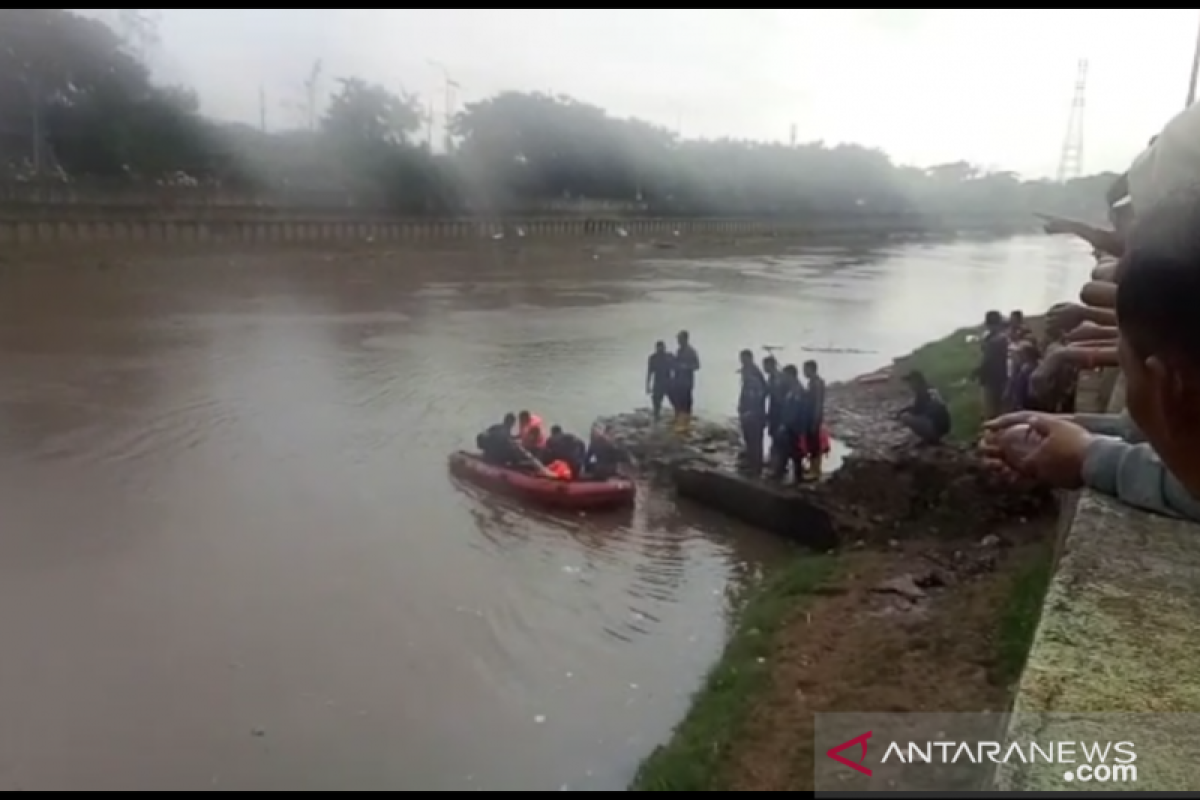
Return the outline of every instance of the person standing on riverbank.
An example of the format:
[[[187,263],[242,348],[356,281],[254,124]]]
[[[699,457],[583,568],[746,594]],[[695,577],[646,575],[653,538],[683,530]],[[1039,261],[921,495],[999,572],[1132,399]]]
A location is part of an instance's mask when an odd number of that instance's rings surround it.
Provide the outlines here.
[[[992,310],[985,315],[985,330],[981,343],[981,359],[979,367],[975,371],[975,376],[981,386],[985,419],[992,419],[1003,413],[1003,403],[1009,375],[1009,344],[1008,327],[1002,314],[998,311]]]
[[[683,432],[688,429],[693,411],[695,379],[695,374],[700,368],[700,359],[698,353],[691,344],[689,332],[684,330],[677,333],[677,342],[678,346],[674,361],[672,386],[673,404],[676,415],[675,425],[677,431]]]
[[[815,360],[806,360],[802,368],[807,382],[808,409],[804,439],[804,451],[808,459],[808,468],[807,477],[814,480],[819,480],[822,474],[823,459],[825,448],[822,434],[824,423],[826,385],[824,379],[820,376],[818,364]]]
[[[776,450],[774,454],[774,464],[773,477],[778,480],[786,480],[790,465],[796,483],[802,482],[804,475],[803,454],[799,445],[803,434],[807,430],[808,400],[807,393],[799,377],[799,372],[794,364],[783,367],[782,376],[786,387],[781,416],[779,432],[775,438]]]
[[[784,400],[786,395],[784,379],[779,370],[777,359],[772,355],[768,355],[762,361],[762,369],[766,379],[767,393],[767,419],[766,430],[771,442],[768,453],[773,458],[778,449],[775,440],[779,432]]]
[[[745,449],[744,465],[747,472],[756,476],[761,474],[764,464],[764,434],[766,426],[767,380],[755,362],[753,352],[747,349],[740,352],[740,365],[741,387],[738,404],[738,413]]]
[[[674,363],[674,356],[668,351],[663,341],[657,341],[653,352],[648,359],[646,378],[646,392],[651,398],[653,418],[655,422],[659,421],[664,400],[670,393],[673,379]]]

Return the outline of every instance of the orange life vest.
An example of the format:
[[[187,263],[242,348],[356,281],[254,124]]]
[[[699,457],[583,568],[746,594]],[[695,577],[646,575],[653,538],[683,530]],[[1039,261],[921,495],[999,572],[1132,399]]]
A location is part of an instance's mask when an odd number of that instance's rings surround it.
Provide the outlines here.
[[[573,478],[572,470],[569,464],[561,460],[556,460],[547,465],[547,469],[553,474],[555,478],[568,481]]]
[[[521,442],[528,445],[527,438],[533,428],[537,428],[539,433],[537,441],[532,443],[535,447],[543,447],[546,443],[548,435],[541,418],[537,415],[531,414],[529,424],[522,426],[519,430],[519,438]]]

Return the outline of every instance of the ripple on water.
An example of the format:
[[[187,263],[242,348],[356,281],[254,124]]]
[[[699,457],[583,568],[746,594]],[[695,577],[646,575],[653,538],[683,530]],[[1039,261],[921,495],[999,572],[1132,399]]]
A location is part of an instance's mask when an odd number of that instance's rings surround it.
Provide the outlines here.
[[[582,611],[584,605],[602,616],[604,634],[613,639],[628,642],[637,637],[652,635],[660,619],[659,606],[678,602],[694,547],[712,549],[701,532],[672,513],[672,507],[660,498],[645,497],[636,508],[604,513],[582,513],[543,511],[497,496],[466,483],[454,481],[470,503],[469,509],[482,536],[473,546],[497,557],[520,549],[524,560],[532,553],[540,563],[557,568],[557,578],[546,579],[539,588],[566,613]],[[517,618],[493,605],[485,615],[496,625],[516,625]],[[600,609],[595,606],[615,588],[625,601]],[[512,643],[514,631],[510,630],[496,640]],[[529,585],[521,588],[521,603],[528,602]],[[589,590],[584,592],[562,590],[570,585]]]

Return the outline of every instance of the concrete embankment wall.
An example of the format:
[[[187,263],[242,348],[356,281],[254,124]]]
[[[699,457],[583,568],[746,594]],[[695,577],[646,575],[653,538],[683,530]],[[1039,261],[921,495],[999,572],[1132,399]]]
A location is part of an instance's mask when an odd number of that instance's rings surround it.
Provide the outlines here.
[[[297,209],[268,209],[217,207],[194,207],[175,209],[65,205],[0,205],[0,245],[125,243],[155,242],[172,243],[312,243],[349,241],[408,242],[489,239],[504,231],[507,238],[526,237],[535,239],[627,236],[668,240],[676,236],[724,236],[728,237],[793,236],[821,233],[915,233],[959,230],[1004,231],[1013,225],[992,220],[938,220],[906,215],[785,219],[670,218],[548,216],[506,220],[401,218],[346,211],[320,212]]]
[[[1015,698],[1010,734],[1019,741],[1133,742],[1137,753],[1137,783],[1124,774],[1123,783],[1073,782],[1063,778],[1064,765],[1010,763],[997,772],[996,789],[1042,791],[1091,788],[1178,791],[1200,787],[1200,763],[1194,759],[1200,736],[1193,714],[1200,713],[1200,674],[1193,668],[1200,635],[1200,526],[1143,513],[1107,497],[1085,491],[1071,498],[1058,547],[1056,565],[1033,646]],[[1118,379],[1106,406],[1115,414],[1124,408],[1123,384]]]

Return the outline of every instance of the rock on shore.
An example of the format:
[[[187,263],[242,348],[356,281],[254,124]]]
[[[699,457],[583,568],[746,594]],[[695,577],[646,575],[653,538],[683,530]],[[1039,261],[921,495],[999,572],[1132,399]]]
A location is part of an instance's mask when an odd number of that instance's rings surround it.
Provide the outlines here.
[[[719,421],[694,419],[686,432],[678,434],[673,428],[671,414],[667,413],[656,423],[649,408],[642,408],[631,412],[599,418],[595,424],[607,427],[614,442],[632,456],[639,468],[660,473],[685,464],[694,464],[720,468],[734,469],[741,444],[741,437],[735,421],[731,419]]]
[[[908,396],[900,382],[886,378],[831,385],[826,413],[832,436],[853,449],[837,470],[818,483],[789,488],[735,474],[742,440],[735,420],[694,420],[687,433],[675,433],[668,413],[656,424],[649,409],[602,418],[596,424],[607,425],[615,442],[627,451],[644,474],[670,478],[680,493],[722,512],[803,542],[824,547],[831,537],[842,543],[886,539],[920,527],[923,533],[963,534],[967,529],[983,532],[1001,520],[1035,515],[1054,502],[1050,494],[1027,483],[1014,483],[986,469],[971,446],[951,444],[930,448],[916,447],[910,435],[893,418]],[[758,491],[759,509],[747,498]]]

